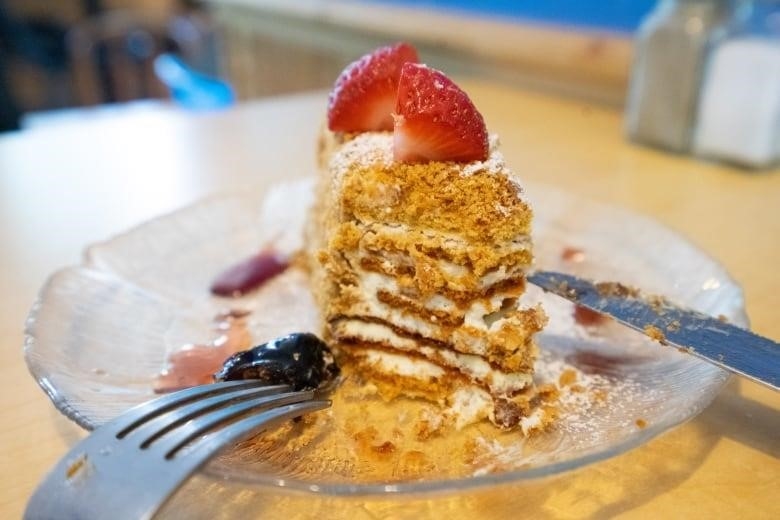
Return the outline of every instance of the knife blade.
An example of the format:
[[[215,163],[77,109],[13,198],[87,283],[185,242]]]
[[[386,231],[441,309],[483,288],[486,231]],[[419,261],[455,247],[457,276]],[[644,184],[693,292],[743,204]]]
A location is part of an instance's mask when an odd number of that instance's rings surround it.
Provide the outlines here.
[[[780,391],[780,344],[774,341],[702,313],[680,307],[659,296],[642,295],[638,290],[616,282],[605,282],[597,283],[568,274],[549,271],[536,271],[526,276],[529,282],[541,288],[594,311],[611,316],[617,321],[650,337],[665,345],[672,345],[722,368]]]

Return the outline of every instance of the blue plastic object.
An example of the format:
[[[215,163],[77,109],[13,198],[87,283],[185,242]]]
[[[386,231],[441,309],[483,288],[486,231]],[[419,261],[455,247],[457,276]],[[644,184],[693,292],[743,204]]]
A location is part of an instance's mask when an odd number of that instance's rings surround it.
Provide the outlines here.
[[[225,108],[234,104],[236,99],[234,91],[230,84],[217,78],[211,77],[193,70],[179,58],[171,54],[162,54],[154,60],[154,70],[161,82],[167,86],[170,91],[173,101],[182,107],[193,110],[205,110]]]

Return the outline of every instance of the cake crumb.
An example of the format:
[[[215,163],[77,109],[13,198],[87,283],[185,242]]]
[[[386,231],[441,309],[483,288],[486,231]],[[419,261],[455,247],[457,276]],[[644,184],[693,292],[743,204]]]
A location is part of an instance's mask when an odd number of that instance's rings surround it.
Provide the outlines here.
[[[421,478],[437,470],[436,464],[428,458],[424,452],[419,450],[409,450],[402,453],[399,458],[397,467],[394,472],[396,477],[407,478]]]
[[[648,325],[644,327],[644,331],[645,335],[663,345],[667,345],[666,338],[663,332],[657,327],[652,325]]]
[[[577,372],[573,369],[565,369],[559,377],[558,382],[559,386],[562,387],[571,386],[577,379]]]
[[[417,439],[421,441],[426,440],[434,436],[442,433],[444,425],[444,419],[442,414],[429,408],[420,409],[418,420],[414,425],[414,431]]]
[[[666,309],[670,303],[663,297],[658,295],[649,295],[644,298],[650,305],[653,310],[658,316],[662,316],[666,314]]]
[[[604,390],[596,390],[591,393],[595,402],[599,403],[603,403],[607,401],[608,395],[606,391]]]
[[[387,454],[392,453],[396,450],[396,446],[390,441],[386,441],[379,445],[374,445],[370,448],[374,451],[381,454]]]
[[[641,418],[637,418],[635,422],[637,427],[641,429],[644,429],[647,425],[647,421]]]
[[[596,284],[596,289],[601,296],[608,297],[621,297],[619,298],[632,297],[637,298],[640,294],[638,289],[621,284],[617,282],[602,282]]]
[[[671,332],[675,332],[679,331],[681,327],[681,323],[678,320],[674,320],[666,326],[667,331]]]

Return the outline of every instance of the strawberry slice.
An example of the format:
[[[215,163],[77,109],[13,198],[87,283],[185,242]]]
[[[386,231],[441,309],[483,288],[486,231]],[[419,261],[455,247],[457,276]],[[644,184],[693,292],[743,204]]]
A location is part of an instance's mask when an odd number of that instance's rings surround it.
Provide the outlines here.
[[[406,63],[418,61],[417,51],[410,45],[405,43],[399,43],[395,45],[382,47],[362,57],[345,68],[338,78],[329,98],[328,115],[328,128],[333,131],[352,132],[393,130],[392,112],[395,108],[397,88],[402,66]]]
[[[394,160],[401,162],[447,161],[466,162],[486,159],[488,155],[488,137],[484,120],[465,92],[441,72],[421,64],[407,63],[402,67],[394,121]]]

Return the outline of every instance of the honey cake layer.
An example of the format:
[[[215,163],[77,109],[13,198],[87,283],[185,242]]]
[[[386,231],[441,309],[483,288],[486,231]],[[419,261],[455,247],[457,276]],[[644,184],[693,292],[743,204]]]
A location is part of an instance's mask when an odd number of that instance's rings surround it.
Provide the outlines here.
[[[334,199],[326,205],[338,213],[336,221],[378,222],[407,225],[411,227],[456,234],[473,243],[499,244],[509,242],[519,234],[529,234],[532,212],[522,197],[522,191],[518,178],[505,165],[502,156],[495,146],[491,147],[488,160],[465,164],[435,161],[413,164],[396,163],[393,159],[393,138],[391,133],[367,132],[345,142],[330,155],[327,166],[331,180],[328,193],[322,194]]]
[[[345,349],[359,348],[364,344],[378,344],[412,357],[419,356],[440,367],[455,369],[461,374],[485,386],[493,396],[510,396],[519,391],[532,382],[532,376],[528,371],[518,372],[505,372],[491,365],[487,360],[480,356],[460,353],[401,335],[391,327],[384,323],[357,318],[342,318],[331,323],[334,336],[340,345],[353,344],[341,347]]]

